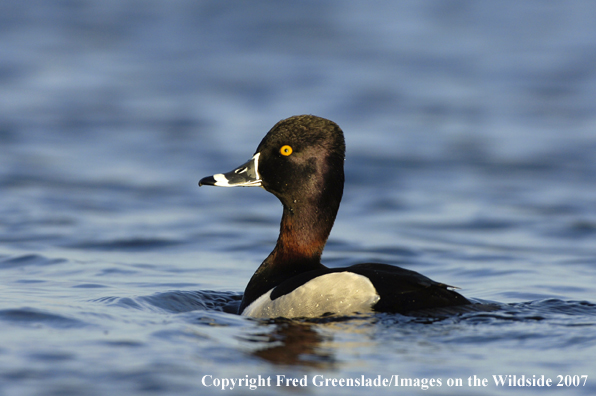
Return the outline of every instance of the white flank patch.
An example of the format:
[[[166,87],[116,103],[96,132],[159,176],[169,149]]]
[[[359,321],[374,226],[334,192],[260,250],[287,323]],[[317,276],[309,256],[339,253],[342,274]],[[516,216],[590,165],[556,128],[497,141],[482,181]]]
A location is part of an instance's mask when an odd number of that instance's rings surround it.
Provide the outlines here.
[[[341,315],[349,315],[357,312],[361,313],[370,312],[373,305],[380,300],[375,288],[367,277],[350,272],[340,272],[327,274],[313,279],[291,292],[272,301],[270,297],[272,290],[260,297],[243,310],[242,315],[258,318],[269,318],[284,317],[288,318],[305,317],[318,317],[326,313],[331,313]]]

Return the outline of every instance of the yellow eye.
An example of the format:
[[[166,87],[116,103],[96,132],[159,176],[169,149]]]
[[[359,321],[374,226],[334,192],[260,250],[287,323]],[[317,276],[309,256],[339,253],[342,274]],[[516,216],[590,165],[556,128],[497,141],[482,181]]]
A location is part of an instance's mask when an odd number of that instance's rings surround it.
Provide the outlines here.
[[[291,155],[293,151],[292,147],[288,145],[285,145],[281,147],[280,152],[283,156],[287,156]]]

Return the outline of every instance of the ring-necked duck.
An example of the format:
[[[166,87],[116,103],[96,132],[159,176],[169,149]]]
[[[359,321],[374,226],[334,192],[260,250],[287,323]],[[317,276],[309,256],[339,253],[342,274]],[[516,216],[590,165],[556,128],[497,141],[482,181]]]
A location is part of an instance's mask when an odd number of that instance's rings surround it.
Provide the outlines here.
[[[281,317],[316,317],[328,313],[344,315],[374,311],[406,313],[418,310],[470,304],[468,300],[444,284],[436,282],[416,272],[385,264],[369,263],[342,268],[328,268],[321,264],[320,258],[336,217],[343,193],[345,146],[343,133],[339,126],[330,120],[310,115],[301,115],[280,121],[268,132],[259,145],[252,159],[230,172],[206,177],[200,180],[199,185],[209,185],[226,187],[247,186],[261,187],[275,195],[283,205],[280,234],[274,249],[257,270],[247,285],[238,313],[247,316],[264,318]]]

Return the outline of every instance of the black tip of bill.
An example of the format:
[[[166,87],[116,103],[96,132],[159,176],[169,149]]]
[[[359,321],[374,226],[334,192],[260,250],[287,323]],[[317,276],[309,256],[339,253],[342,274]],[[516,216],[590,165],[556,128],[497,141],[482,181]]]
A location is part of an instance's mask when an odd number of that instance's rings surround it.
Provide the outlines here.
[[[209,176],[204,178],[203,178],[199,181],[198,185],[200,186],[207,185],[212,185],[212,186],[216,185],[216,181],[213,176]]]
[[[223,174],[217,174],[203,178],[199,182],[199,186],[208,185],[226,187],[249,186],[261,186],[261,180],[258,171],[258,161],[260,153],[257,153],[253,158],[244,164],[230,172]]]

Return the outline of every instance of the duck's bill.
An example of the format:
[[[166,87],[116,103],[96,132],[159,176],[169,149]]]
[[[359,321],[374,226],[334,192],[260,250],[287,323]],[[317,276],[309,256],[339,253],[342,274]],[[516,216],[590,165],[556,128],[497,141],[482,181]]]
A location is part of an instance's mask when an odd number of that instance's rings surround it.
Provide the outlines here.
[[[226,187],[251,186],[261,187],[261,179],[258,170],[258,161],[260,153],[256,153],[252,159],[235,169],[227,173],[217,174],[203,178],[199,182],[199,186],[208,185]]]

